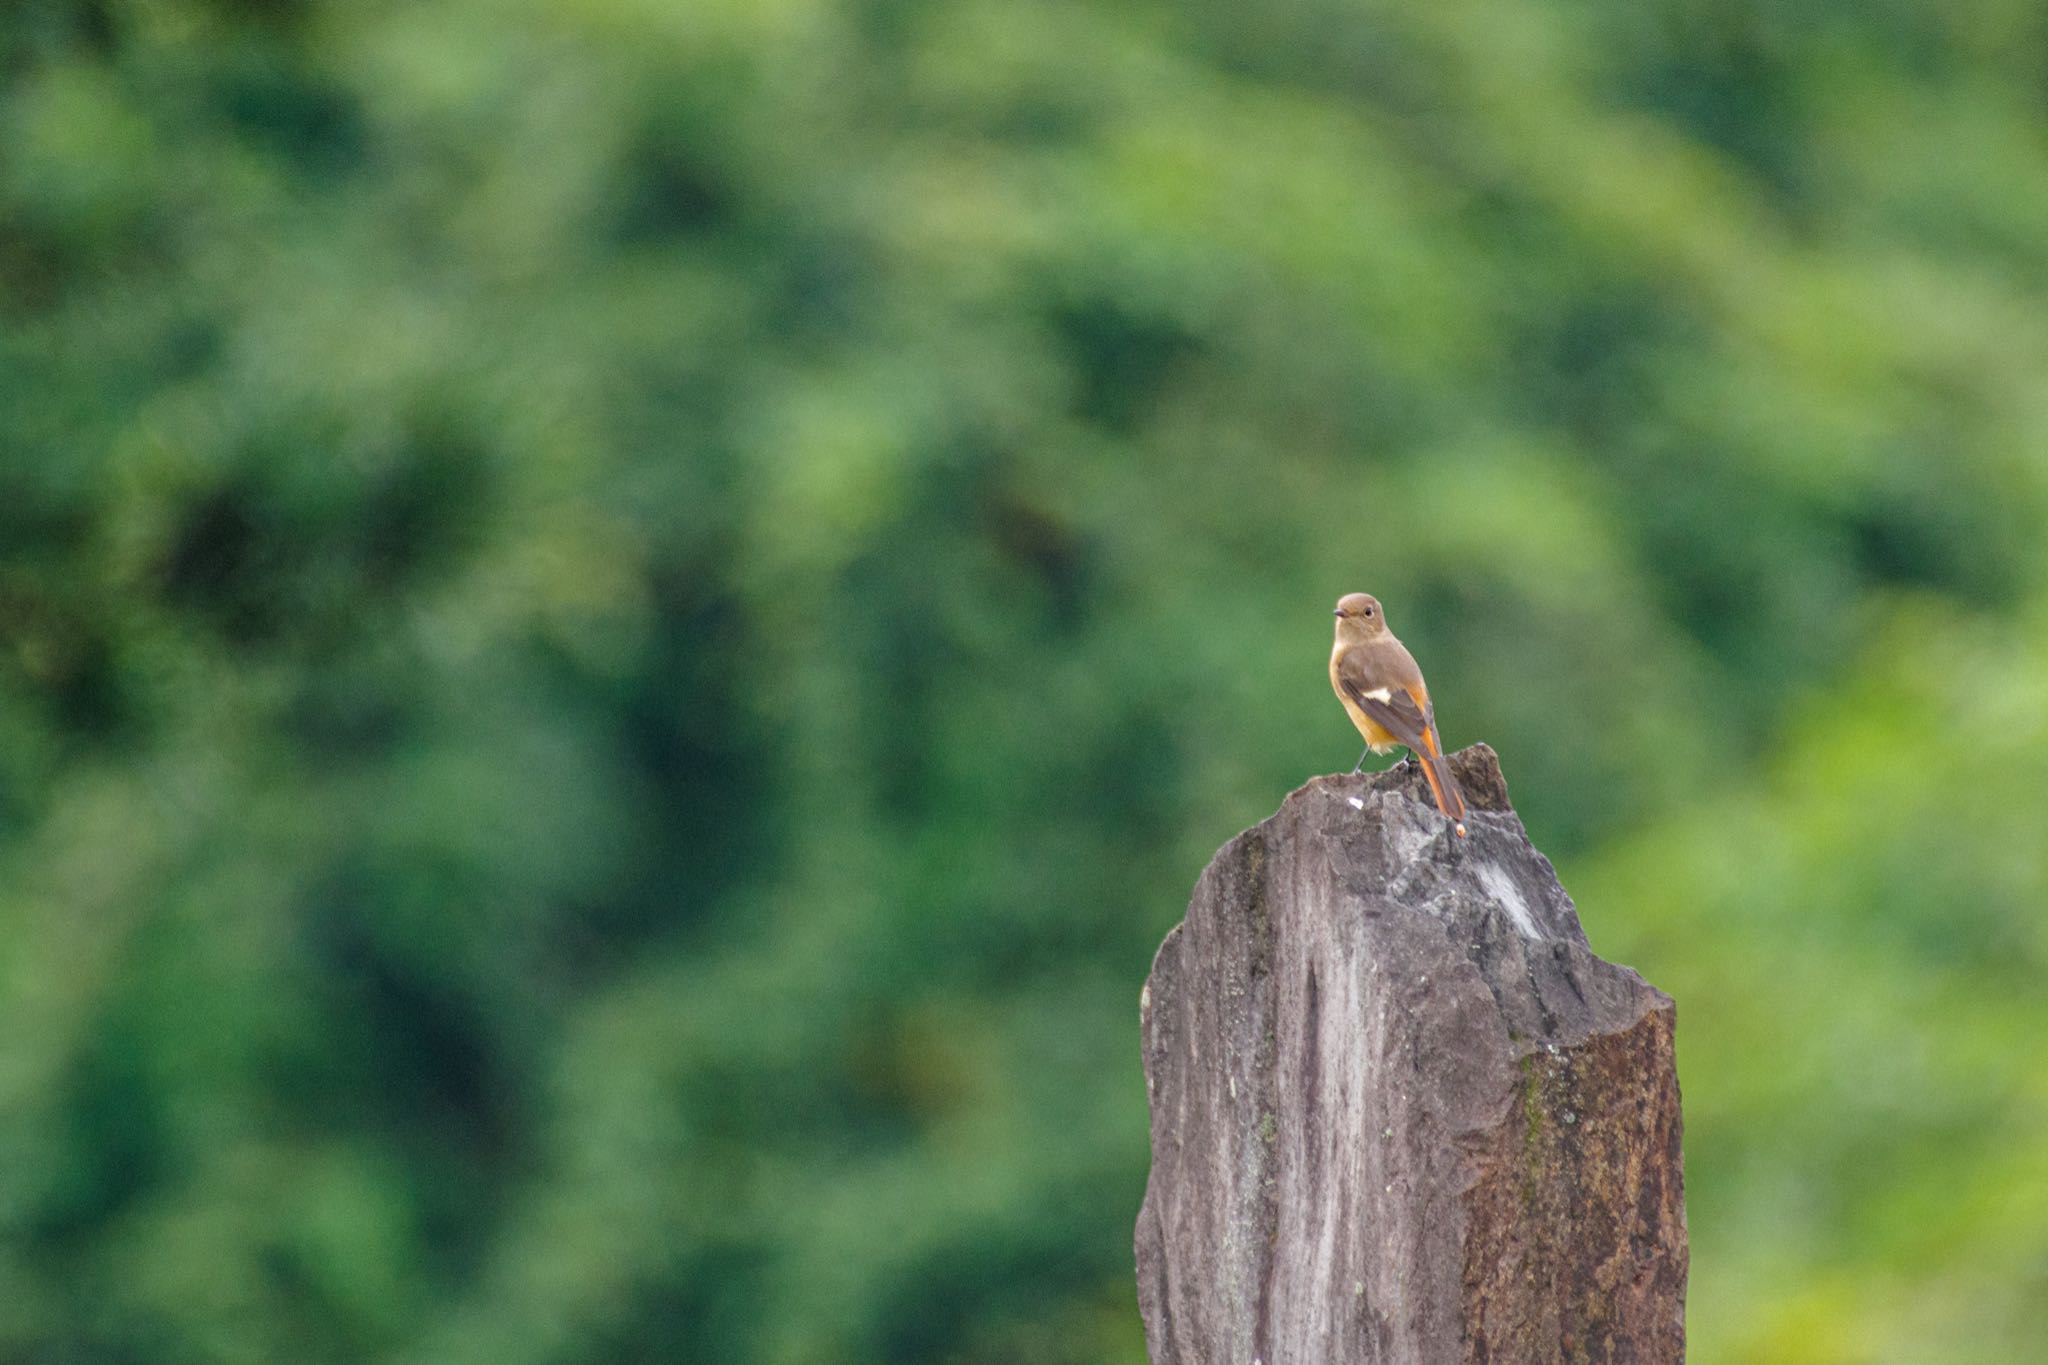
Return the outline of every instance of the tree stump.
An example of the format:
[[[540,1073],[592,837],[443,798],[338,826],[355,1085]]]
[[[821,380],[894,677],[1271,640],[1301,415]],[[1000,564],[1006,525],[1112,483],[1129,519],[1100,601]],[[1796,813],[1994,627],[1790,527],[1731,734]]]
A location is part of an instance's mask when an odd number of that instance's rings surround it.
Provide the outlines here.
[[[1671,1001],[1631,971],[1593,956],[1568,896],[1512,811],[1495,754],[1481,744],[1451,757],[1473,809],[1462,841],[1433,807],[1418,769],[1316,780],[1292,794],[1273,817],[1228,842],[1202,874],[1185,920],[1162,943],[1140,1003],[1154,1163],[1135,1234],[1140,1298],[1152,1365],[1285,1365],[1683,1361],[1687,1249]]]

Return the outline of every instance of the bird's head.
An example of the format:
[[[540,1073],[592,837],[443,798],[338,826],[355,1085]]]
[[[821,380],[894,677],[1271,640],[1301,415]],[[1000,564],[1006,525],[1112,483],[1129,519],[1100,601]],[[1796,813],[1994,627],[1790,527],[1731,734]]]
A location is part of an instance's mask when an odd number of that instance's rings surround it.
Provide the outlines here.
[[[1351,642],[1368,640],[1385,632],[1386,628],[1382,609],[1377,599],[1366,593],[1350,593],[1339,599],[1334,610],[1337,638]]]

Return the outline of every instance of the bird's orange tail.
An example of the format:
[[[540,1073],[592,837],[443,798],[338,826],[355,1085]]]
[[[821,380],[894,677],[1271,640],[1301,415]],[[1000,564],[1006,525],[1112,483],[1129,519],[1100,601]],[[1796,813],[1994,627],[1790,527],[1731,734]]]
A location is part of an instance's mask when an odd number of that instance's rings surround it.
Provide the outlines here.
[[[1433,731],[1424,736],[1426,751],[1418,756],[1440,811],[1453,822],[1458,836],[1465,837],[1466,831],[1463,821],[1466,809],[1462,793],[1441,752],[1439,741]]]

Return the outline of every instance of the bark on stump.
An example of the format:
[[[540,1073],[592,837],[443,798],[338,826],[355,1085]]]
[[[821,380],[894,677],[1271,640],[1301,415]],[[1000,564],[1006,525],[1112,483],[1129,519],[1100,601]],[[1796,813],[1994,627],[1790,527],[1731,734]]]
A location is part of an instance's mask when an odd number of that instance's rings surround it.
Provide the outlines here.
[[[1226,844],[1202,875],[1185,920],[1162,943],[1140,1004],[1154,1162],[1136,1233],[1140,1301],[1153,1365],[1285,1365],[1683,1361],[1687,1255],[1671,1001],[1631,971],[1593,956],[1568,896],[1512,811],[1495,754],[1481,744],[1451,757],[1473,808],[1462,842],[1432,806],[1419,770],[1316,779],[1290,796],[1276,815]]]

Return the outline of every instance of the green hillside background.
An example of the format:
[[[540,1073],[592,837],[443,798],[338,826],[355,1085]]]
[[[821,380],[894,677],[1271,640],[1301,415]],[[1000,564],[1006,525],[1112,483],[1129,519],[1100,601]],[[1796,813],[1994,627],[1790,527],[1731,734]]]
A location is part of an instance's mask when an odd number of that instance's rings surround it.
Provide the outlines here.
[[[1358,750],[1324,677],[1332,600],[1370,589],[1428,671],[1448,743],[1495,745],[1526,823],[1577,898],[1592,942],[1678,999],[1698,1365],[2022,1365],[2048,1342],[2048,26],[2040,4],[983,0],[12,0],[0,14],[0,1363],[1139,1365],[1130,1235],[1149,1159],[1135,1001],[1151,955],[1214,847]]]

